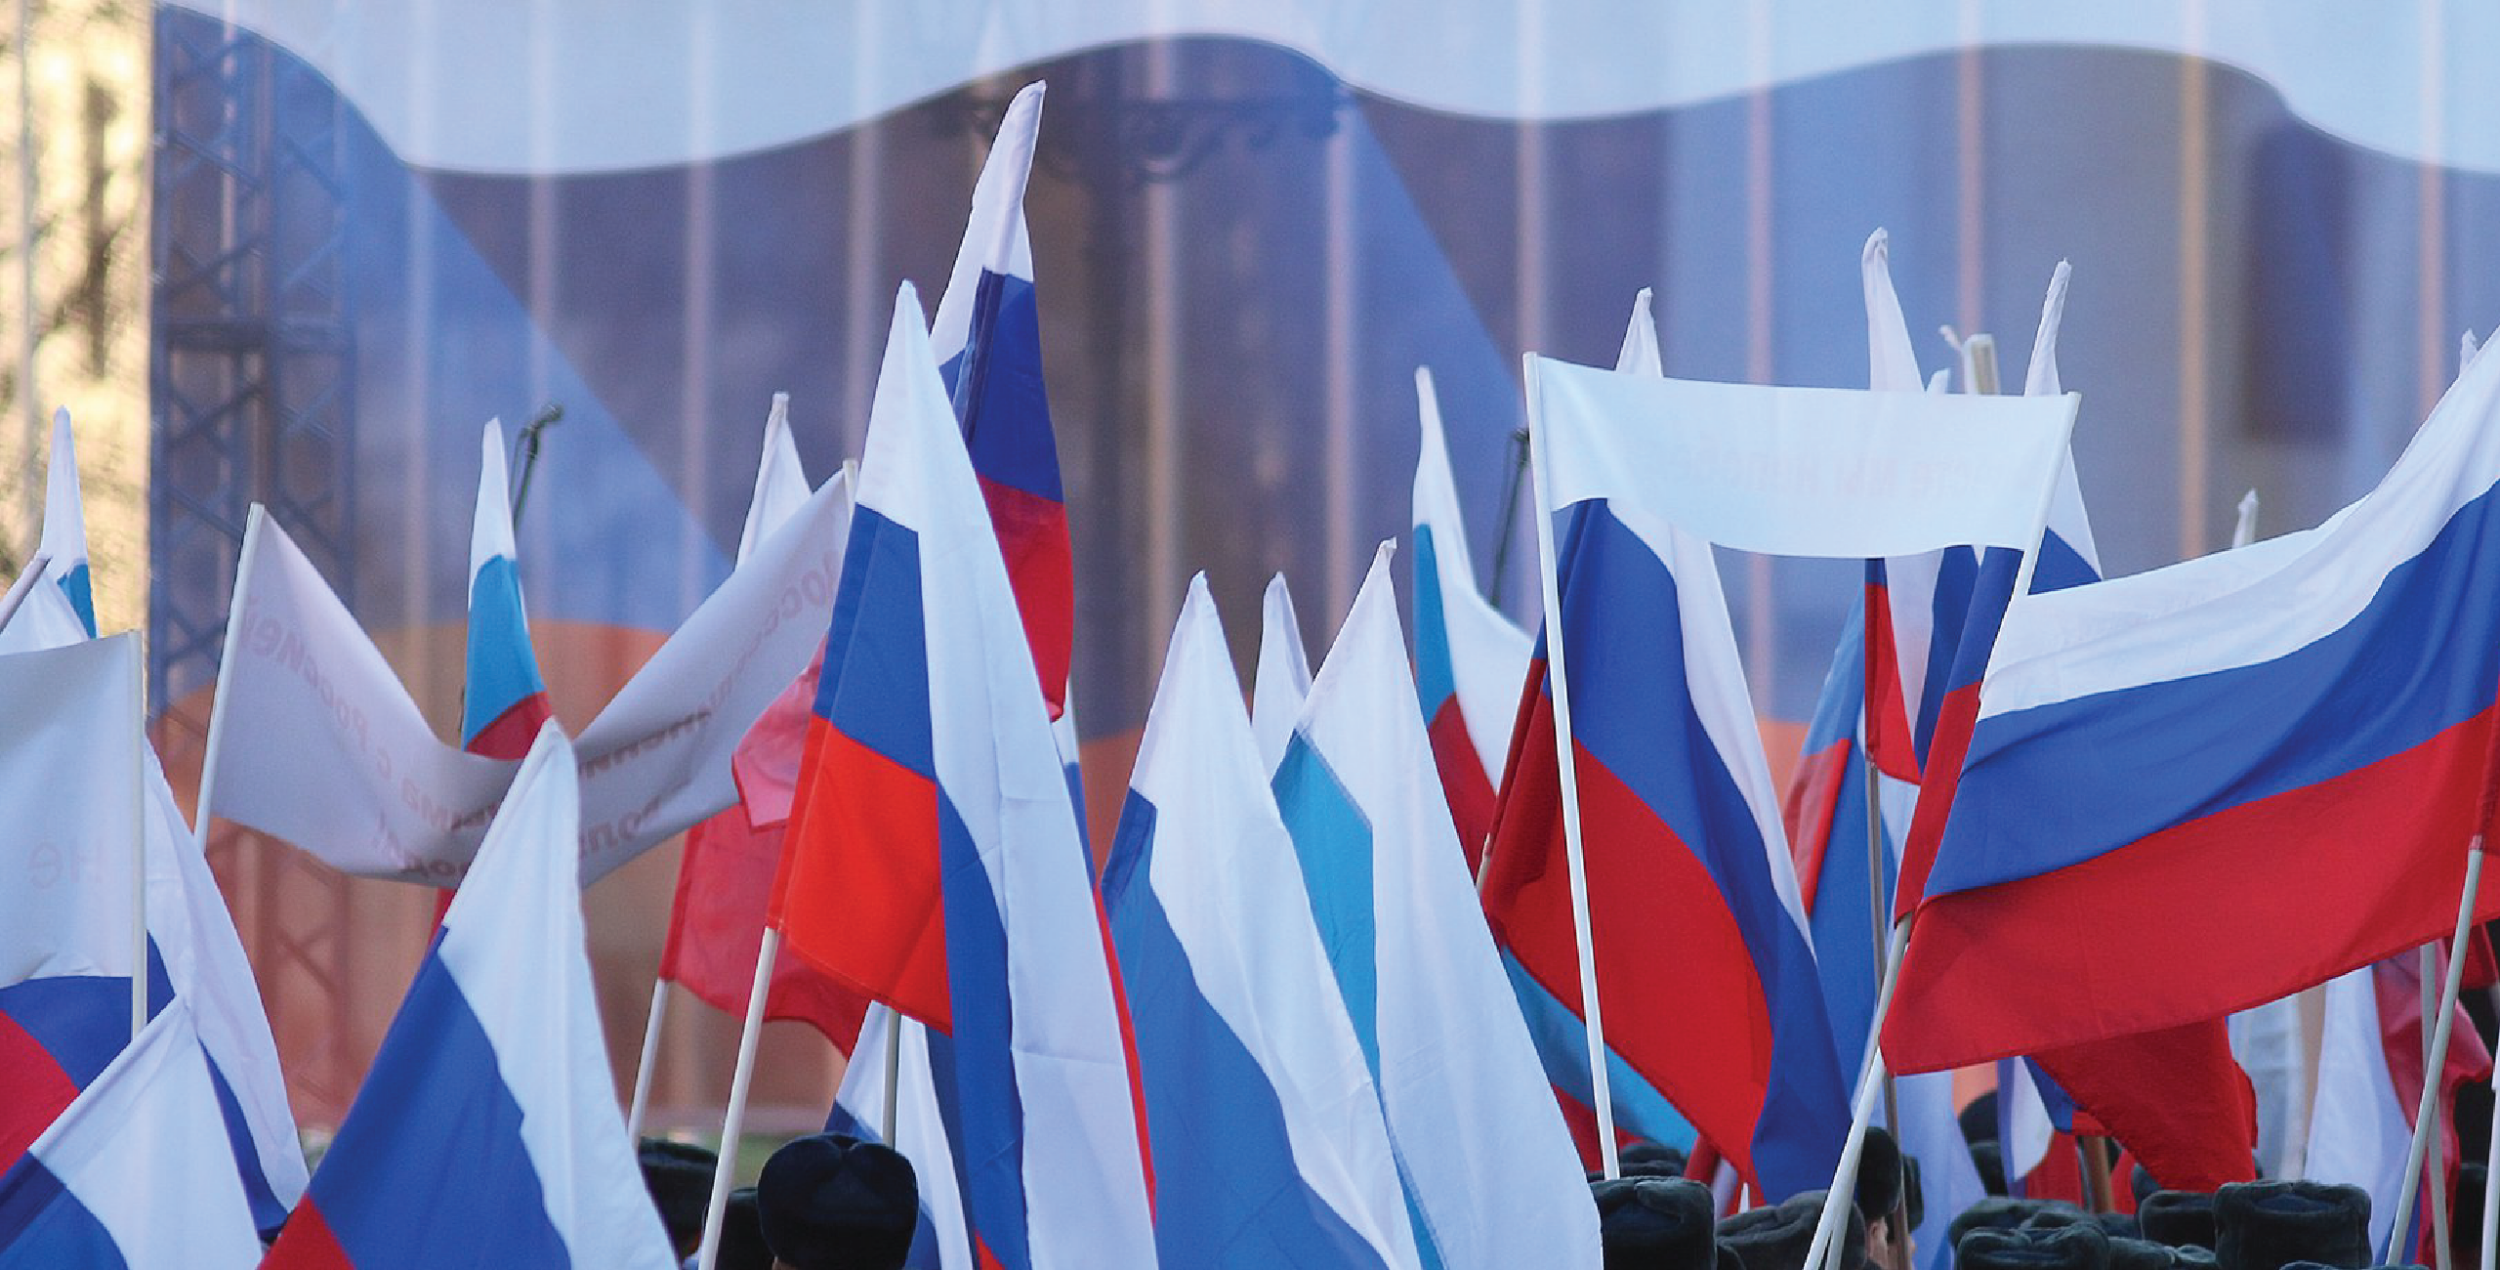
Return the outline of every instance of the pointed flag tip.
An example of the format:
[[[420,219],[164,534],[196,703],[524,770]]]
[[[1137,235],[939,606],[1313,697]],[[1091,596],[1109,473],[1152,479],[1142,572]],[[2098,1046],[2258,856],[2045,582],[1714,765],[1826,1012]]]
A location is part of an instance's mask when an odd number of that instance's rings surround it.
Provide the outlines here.
[[[1888,261],[1889,237],[1888,230],[1881,226],[1872,231],[1862,250],[1862,264],[1871,264],[1880,261]]]

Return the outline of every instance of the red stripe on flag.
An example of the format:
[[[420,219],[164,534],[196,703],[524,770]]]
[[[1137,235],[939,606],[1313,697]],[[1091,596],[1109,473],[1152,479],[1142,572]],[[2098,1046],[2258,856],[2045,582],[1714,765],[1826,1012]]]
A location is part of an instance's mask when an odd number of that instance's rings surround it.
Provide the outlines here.
[[[1599,987],[1607,996],[1607,1045],[1654,1085],[1702,1134],[1719,1143],[1740,1175],[1758,1186],[1750,1151],[1766,1092],[1773,1040],[1769,1003],[1738,927],[1707,868],[1605,764],[1582,747],[1575,755],[1581,795],[1590,912]],[[1516,741],[1495,857],[1485,879],[1484,903],[1499,940],[1543,987],[1577,1016],[1581,1002],[1549,699],[1529,717],[1526,742]],[[1690,1043],[1696,1035],[1716,1038],[1706,1047]]]
[[[833,978],[939,1030],[951,1033],[936,784],[818,719],[810,722],[799,791],[767,917],[793,953]]]
[[[1462,716],[1456,694],[1444,701],[1427,725],[1428,738],[1470,874],[1476,873],[1495,821],[1496,794]]]
[[[1882,1043],[1898,1072],[1938,1070],[2179,1025],[2245,1009],[2442,936],[2452,928],[2492,716],[2489,709],[2413,748],[2330,780],[2242,804],[2172,827],[2080,864],[2029,878],[1931,898],[1921,906]],[[2486,876],[2475,909],[2478,921],[2500,916],[2500,875]]]
[[[307,1195],[289,1215],[282,1233],[261,1264],[261,1270],[354,1270],[355,1265],[322,1215],[312,1197]],[[446,1219],[456,1219],[455,1215],[445,1214]]]
[[[2040,1050],[2032,1058],[2076,1102],[2079,1118],[2088,1116],[2106,1135],[2124,1143],[2163,1187],[2176,1190],[2211,1191],[2226,1183],[2253,1181],[2257,1123],[2254,1088],[2231,1054],[2225,1021],[2219,1019],[2072,1046]],[[2125,1189],[2128,1174],[2114,1173],[2119,1189]]]
[[[1864,649],[1866,673],[1866,727],[1869,750],[1881,773],[1915,784],[1921,777],[1900,669],[1899,652],[1891,620],[1888,588],[1871,584],[1866,587],[1863,608],[1865,628]]]
[[[0,1013],[0,1071],[9,1074],[6,1092],[0,1094],[0,1172],[12,1166],[73,1101],[79,1090],[68,1074],[36,1038],[5,1013]]]
[[[481,729],[465,748],[470,753],[505,761],[518,761],[525,758],[541,728],[553,715],[547,693],[537,692],[523,698]]]
[[[984,478],[979,482],[1007,570],[1052,720],[1063,714],[1072,661],[1073,623],[1073,578],[1072,553],[1065,504]]]
[[[1844,739],[1802,758],[1782,802],[1782,820],[1788,835],[1804,910],[1812,913],[1818,891],[1822,861],[1830,843],[1839,797],[1855,755],[1852,743]]]

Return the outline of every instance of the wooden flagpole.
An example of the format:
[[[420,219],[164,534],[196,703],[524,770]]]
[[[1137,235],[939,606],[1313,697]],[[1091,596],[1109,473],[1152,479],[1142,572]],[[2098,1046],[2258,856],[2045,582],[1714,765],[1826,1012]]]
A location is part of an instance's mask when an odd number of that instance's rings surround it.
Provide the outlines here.
[[[697,1262],[698,1270],[716,1270],[724,1214],[734,1176],[738,1151],[774,961],[781,941],[781,931],[769,924],[764,927],[748,1008],[744,1018],[710,1197]]]
[[[1582,825],[1570,717],[1570,704],[1559,593],[1557,553],[1553,539],[1549,447],[1541,415],[1541,384],[1536,353],[1523,355],[1529,428],[1541,594],[1545,617],[1549,685],[1553,709],[1569,883],[1578,956],[1581,1004],[1603,1178],[1611,1180],[1621,1176],[1588,902]]]
[[[652,993],[627,1121],[627,1135],[629,1142],[639,1143],[645,1118],[668,996],[667,992],[668,982],[665,978],[656,978]]]

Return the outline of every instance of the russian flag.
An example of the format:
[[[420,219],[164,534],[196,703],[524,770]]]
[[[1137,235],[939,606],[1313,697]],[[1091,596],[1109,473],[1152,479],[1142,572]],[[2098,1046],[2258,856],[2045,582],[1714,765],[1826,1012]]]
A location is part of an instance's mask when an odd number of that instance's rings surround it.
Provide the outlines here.
[[[901,291],[872,407],[858,493],[782,868],[769,917],[799,956],[952,1039],[938,1076],[978,1251],[1004,1267],[1149,1264],[1154,1254],[1139,1129],[1092,878],[1044,701],[978,481],[950,412],[913,291]]]
[[[2378,489],[2316,529],[2139,575],[2024,600],[2009,612],[1975,704],[1953,812],[1939,835],[1912,833],[1902,895],[1919,913],[1884,1048],[1902,1070],[1925,1070],[2215,1019],[2445,934],[2467,839],[2480,833],[2495,684],[2500,682],[2500,574],[2493,488],[2500,475],[2500,362],[2480,358],[2450,390]],[[2500,878],[2473,905],[2480,919],[2500,911]]]
[[[932,1045],[946,1046],[945,1037],[933,1038],[924,1023],[899,1016],[885,1004],[868,1006],[824,1130],[882,1143],[905,1155],[913,1164],[918,1187],[919,1223],[905,1265],[911,1270],[976,1270],[943,1104],[935,1081]],[[894,1052],[895,1122],[891,1142],[885,1133],[885,1088],[889,1049]]]
[[[1251,716],[1253,733],[1264,769],[1272,775],[1283,755],[1308,693],[1311,674],[1295,608],[1283,573],[1273,574],[1263,593],[1261,637],[1252,693]]]
[[[217,1096],[187,1004],[177,1002],[160,1012],[26,1152],[0,1173],[0,1267],[124,1267],[128,1270],[246,1270],[261,1263],[261,1246],[245,1196],[227,1162],[228,1145]]]
[[[1678,1141],[1686,1117],[1769,1202],[1829,1182],[1849,1120],[1848,1089],[1723,596],[1708,542],[1599,501],[1573,508],[1558,558],[1597,983],[1606,1003],[1609,1080],[1618,1121],[1639,1136]],[[1542,639],[1485,883],[1484,905],[1507,952],[1516,989],[1547,1050],[1547,1073],[1576,1100],[1590,1100],[1578,955],[1565,854],[1551,700]]]
[[[1412,496],[1414,651],[1417,686],[1436,762],[1470,870],[1477,868],[1493,826],[1496,779],[1506,755],[1519,685],[1528,661],[1530,638],[1479,593],[1448,455],[1440,410],[1429,370],[1417,368],[1416,385],[1422,434]]]
[[[518,577],[501,422],[491,420],[484,429],[480,473],[470,552],[470,597],[461,724],[461,748],[469,753],[513,761],[525,754],[552,711],[528,632]]]
[[[577,862],[579,786],[573,749],[557,728],[549,727],[529,751],[311,1186],[264,1264],[274,1269],[497,1264],[671,1268],[676,1262],[643,1183],[616,1099],[586,951]]]
[[[172,996],[161,959],[133,926],[142,826],[138,636],[126,634],[0,657],[0,716],[11,720],[6,745],[0,747],[0,806],[11,807],[12,829],[0,854],[0,870],[14,882],[0,891],[0,1070],[11,1074],[0,1086],[0,1168],[17,1159],[132,1040],[132,980],[145,956],[150,1014]]]
[[[1052,719],[1059,718],[1066,705],[1073,641],[1073,581],[1071,540],[1043,374],[1033,258],[1023,205],[1046,86],[1036,81],[1013,97],[975,187],[971,215],[930,334],[999,544]]]
[[[1258,753],[1204,574],[1191,582],[1148,719],[1103,882],[1138,1042],[1157,1161],[1156,1240],[1164,1263],[1414,1267],[1420,1264],[1378,1091],[1312,915],[1313,903]]]
[[[1484,924],[1437,778],[1401,633],[1385,543],[1321,667],[1272,786],[1307,887],[1322,943],[1378,1090],[1426,1265],[1472,1270],[1553,1263],[1593,1264],[1598,1256],[1597,1222],[1574,1150]]]
[[[65,594],[90,639],[99,633],[92,600],[92,586],[71,417],[66,408],[56,408],[48,463],[45,505],[37,552],[50,562],[50,575]]]

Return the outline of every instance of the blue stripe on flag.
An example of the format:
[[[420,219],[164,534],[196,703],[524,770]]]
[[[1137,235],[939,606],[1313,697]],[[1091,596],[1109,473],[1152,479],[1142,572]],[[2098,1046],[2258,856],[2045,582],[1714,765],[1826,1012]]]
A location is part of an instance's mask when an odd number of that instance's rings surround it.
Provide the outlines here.
[[[946,954],[952,1014],[952,1086],[957,1097],[949,1125],[963,1179],[962,1197],[972,1230],[1005,1270],[1024,1270],[1031,1265],[1023,1184],[1024,1153],[1021,1102],[1012,1050],[1013,1020],[1017,1006],[1008,976],[1008,953],[1003,918],[979,849],[942,785],[939,789],[940,856],[944,890]]]
[[[1126,799],[1112,856],[1123,865],[1107,895],[1144,1077],[1157,1178],[1155,1227],[1158,1251],[1167,1264],[1386,1266],[1380,1255],[1305,1180],[1294,1157],[1283,1106],[1267,1072],[1199,989],[1189,954],[1148,879],[1157,809],[1133,790]],[[1216,955],[1239,956],[1246,948],[1214,950]]]
[[[1374,890],[1374,849],[1369,822],[1307,737],[1298,731],[1292,738],[1272,782],[1279,808],[1304,874],[1317,927],[1367,1063],[1377,1079],[1381,1066],[1377,1033],[1377,914]]]
[[[358,1270],[426,1270],[449,1265],[567,1265],[569,1254],[547,1211],[544,1191],[520,1133],[524,1112],[502,1079],[496,1049],[440,955],[439,933],[385,1037],[366,1080],[313,1180],[309,1196]]]
[[[34,1155],[23,1155],[0,1179],[0,1270],[56,1270],[63,1267],[79,1267],[83,1270],[120,1270],[128,1264],[100,1220]]]
[[[507,556],[489,558],[472,578],[465,659],[466,684],[463,697],[461,731],[464,746],[518,703],[545,691],[523,612],[515,562]]]

